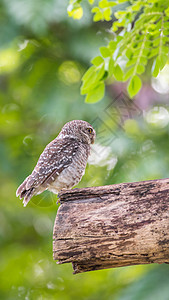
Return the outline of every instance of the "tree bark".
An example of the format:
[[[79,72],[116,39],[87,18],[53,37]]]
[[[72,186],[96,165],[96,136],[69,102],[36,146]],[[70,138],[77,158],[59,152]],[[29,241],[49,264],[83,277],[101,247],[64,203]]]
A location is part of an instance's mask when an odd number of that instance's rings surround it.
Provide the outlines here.
[[[75,189],[63,192],[59,194],[61,204],[58,210],[54,227],[53,240],[54,238],[53,247],[54,258],[59,264],[72,262],[74,273],[79,273],[87,271],[140,264],[161,263],[169,263],[169,202],[168,198],[169,192],[169,179],[162,179],[149,181],[130,183],[117,184],[108,186],[103,186],[79,189]]]

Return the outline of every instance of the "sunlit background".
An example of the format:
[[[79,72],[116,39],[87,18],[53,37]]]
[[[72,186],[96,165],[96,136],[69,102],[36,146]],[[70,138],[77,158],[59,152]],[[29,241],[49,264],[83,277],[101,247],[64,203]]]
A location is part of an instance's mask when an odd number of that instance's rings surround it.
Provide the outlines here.
[[[164,68],[155,80],[145,76],[143,88],[136,98],[134,104],[127,96],[124,84],[117,83],[112,78],[112,84],[108,86],[104,100],[96,104],[84,104],[84,97],[80,96],[81,77],[90,65],[90,59],[98,53],[99,46],[105,45],[110,37],[107,30],[110,26],[103,23],[93,24],[91,15],[87,5],[84,8],[84,17],[80,20],[73,20],[68,18],[66,9],[68,1],[50,0],[46,1],[20,0],[1,0],[0,5],[0,146],[0,242],[1,246],[0,265],[0,298],[4,300],[9,299],[46,299],[71,300],[75,299],[102,300],[134,300],[169,299],[169,269],[168,265],[137,266],[99,271],[76,275],[72,275],[72,265],[57,265],[52,256],[52,230],[58,206],[56,205],[57,197],[51,194],[45,193],[36,197],[24,209],[21,201],[15,197],[15,192],[18,186],[32,170],[40,154],[46,145],[57,135],[63,124],[72,119],[83,119],[93,124],[97,131],[97,140],[92,152],[86,173],[78,187],[109,184],[169,177],[169,109],[168,105],[169,91],[169,65]]]

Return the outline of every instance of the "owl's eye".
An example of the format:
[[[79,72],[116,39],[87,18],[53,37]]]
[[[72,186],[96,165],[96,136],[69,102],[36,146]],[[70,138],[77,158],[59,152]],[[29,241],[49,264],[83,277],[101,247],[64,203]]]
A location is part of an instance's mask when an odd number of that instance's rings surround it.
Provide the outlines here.
[[[90,133],[92,133],[92,129],[91,128],[87,128],[88,133],[92,134]]]

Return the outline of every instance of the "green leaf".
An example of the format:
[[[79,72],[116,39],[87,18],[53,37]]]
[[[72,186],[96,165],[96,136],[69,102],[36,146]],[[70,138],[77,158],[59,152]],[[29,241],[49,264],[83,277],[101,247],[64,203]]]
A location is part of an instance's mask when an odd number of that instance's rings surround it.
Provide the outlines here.
[[[138,1],[136,4],[132,5],[132,10],[135,11],[140,11],[142,4],[141,6],[142,2],[141,4],[142,1]]]
[[[89,79],[93,74],[95,71],[95,66],[91,66],[85,73],[82,78],[83,81],[85,81]]]
[[[168,54],[166,55],[163,51],[161,55],[160,54],[159,65],[161,71],[164,67],[168,59]]]
[[[166,16],[169,16],[169,9],[168,7],[165,11]]]
[[[118,4],[117,3],[117,2],[114,1],[102,0],[99,2],[99,7],[103,9],[106,8],[112,7]]]
[[[138,57],[134,58],[133,58],[126,63],[126,67],[129,67],[136,64]]]
[[[158,75],[160,70],[159,57],[157,57],[154,61],[152,66],[152,70],[150,71],[152,71],[152,75],[155,77],[157,77],[157,75]]]
[[[114,54],[115,49],[116,51],[117,45],[117,41],[110,41],[109,44],[109,48],[112,54],[113,52]]]
[[[106,47],[100,47],[99,49],[101,54],[104,58],[112,56],[111,55],[111,54],[110,50]]]
[[[97,22],[104,19],[103,16],[102,12],[99,12],[95,14],[93,18],[93,21],[96,22]]]
[[[107,78],[109,74],[107,70],[106,69],[102,78],[102,80],[106,80],[106,78]]]
[[[95,22],[99,21],[103,19],[103,14],[101,10],[99,9],[101,8],[95,7],[91,10],[92,13],[96,13],[95,14],[93,18],[94,23]]]
[[[83,83],[81,89],[81,94],[87,94],[91,89],[95,88],[98,84],[101,79],[103,78],[105,71],[104,65],[100,68],[99,69],[94,66],[89,69],[89,70],[92,69],[87,75],[85,74],[82,79],[83,81]]]
[[[154,48],[153,50],[153,47],[148,57],[149,59],[157,55],[159,51],[158,48]]]
[[[135,67],[133,67],[129,69],[125,74],[123,80],[125,81],[129,79],[133,74]]]
[[[88,0],[89,4],[92,4],[90,5],[94,4],[95,0]]]
[[[113,74],[114,70],[114,60],[111,58],[110,57],[108,69],[109,76],[110,78]]]
[[[99,6],[100,8],[104,8],[108,6],[108,1],[106,0],[103,0],[99,1]]]
[[[100,8],[96,7],[92,7],[94,8],[90,11],[93,13],[97,13],[100,12]]]
[[[157,77],[158,73],[159,75],[160,70],[162,70],[167,62],[168,58],[168,49],[165,49],[163,46],[162,48],[162,53],[158,56],[157,57],[154,61],[152,67],[152,75],[155,77]],[[164,53],[163,51],[164,48]]]
[[[105,87],[104,83],[102,82],[100,82],[94,89],[90,91],[86,97],[85,102],[90,103],[95,103],[99,101],[104,97]]]
[[[116,80],[118,81],[122,81],[123,79],[123,74],[122,70],[118,64],[117,64],[114,69],[114,70],[113,74]]]
[[[133,55],[133,51],[129,48],[127,48],[126,52],[126,56],[130,61],[132,59]]]
[[[145,69],[144,65],[140,64],[137,66],[137,72],[138,74],[142,74],[145,70]]]
[[[115,19],[120,19],[126,15],[126,11],[118,11],[114,13],[114,16],[117,18]]]
[[[92,59],[91,63],[96,66],[97,66],[101,65],[104,61],[104,59],[100,56],[95,57],[94,59]]]
[[[142,85],[141,80],[137,75],[134,75],[131,79],[128,85],[127,89],[130,96],[132,98],[138,93]]]
[[[103,13],[104,18],[106,21],[110,21],[111,20],[111,16],[112,12],[111,8],[106,8]]]
[[[67,10],[69,17],[71,17],[75,19],[81,19],[83,15],[83,10],[81,6],[77,4],[73,6],[74,5],[70,4],[67,9]]]
[[[112,7],[117,5],[117,2],[113,1],[109,1],[109,6],[111,6]]]

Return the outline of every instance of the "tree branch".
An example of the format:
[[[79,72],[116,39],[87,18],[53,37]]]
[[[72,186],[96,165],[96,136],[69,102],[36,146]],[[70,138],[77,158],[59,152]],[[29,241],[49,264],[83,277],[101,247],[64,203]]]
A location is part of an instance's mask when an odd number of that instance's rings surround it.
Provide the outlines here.
[[[126,183],[113,185],[79,189],[75,189],[63,192],[59,195],[61,204],[58,210],[55,222],[53,237],[54,241],[53,246],[54,259],[58,261],[59,264],[72,262],[75,273],[108,268],[140,264],[161,263],[169,263],[169,202],[168,198],[169,188],[169,179],[156,180],[132,183]]]

